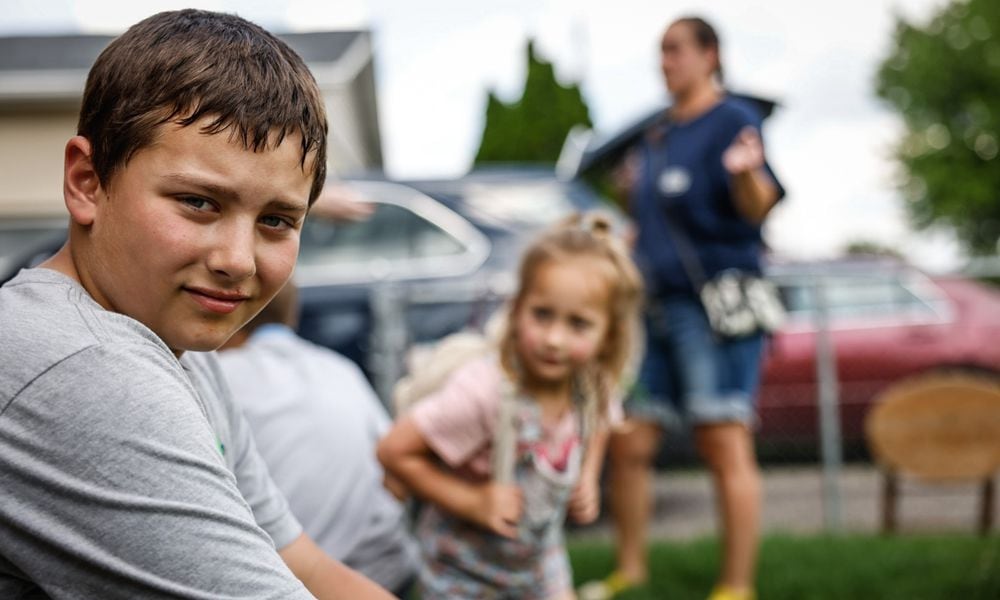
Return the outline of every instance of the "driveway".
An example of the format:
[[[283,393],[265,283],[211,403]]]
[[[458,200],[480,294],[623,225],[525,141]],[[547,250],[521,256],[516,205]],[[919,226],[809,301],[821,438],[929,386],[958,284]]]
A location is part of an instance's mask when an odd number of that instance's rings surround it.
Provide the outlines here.
[[[763,469],[765,497],[763,520],[764,534],[783,533],[811,534],[822,532],[824,528],[822,479],[819,467],[767,467]],[[715,532],[714,504],[709,477],[704,470],[659,473],[655,485],[655,518],[649,535],[654,539],[683,540],[711,535]],[[930,485],[905,479],[901,483],[897,518],[900,532],[976,532],[979,507],[979,486],[973,483]],[[880,530],[881,476],[874,466],[852,465],[842,468],[840,480],[841,523],[843,532],[872,533]],[[610,521],[606,512],[594,526],[573,529],[571,537],[611,539]],[[994,505],[994,532],[1000,519],[1000,493]]]

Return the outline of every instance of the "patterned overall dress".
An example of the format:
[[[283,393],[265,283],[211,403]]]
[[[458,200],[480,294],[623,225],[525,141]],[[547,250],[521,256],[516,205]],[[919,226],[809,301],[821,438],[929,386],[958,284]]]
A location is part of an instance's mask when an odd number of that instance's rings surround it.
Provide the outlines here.
[[[417,536],[421,543],[424,563],[418,580],[422,600],[485,599],[545,600],[572,588],[571,574],[563,538],[563,526],[567,502],[580,474],[585,439],[582,400],[574,393],[574,415],[576,424],[574,435],[557,453],[556,466],[547,455],[539,405],[531,399],[513,395],[503,400],[512,413],[516,439],[513,470],[514,481],[522,490],[524,504],[517,539],[500,536],[451,515],[430,504],[424,507],[417,526]]]

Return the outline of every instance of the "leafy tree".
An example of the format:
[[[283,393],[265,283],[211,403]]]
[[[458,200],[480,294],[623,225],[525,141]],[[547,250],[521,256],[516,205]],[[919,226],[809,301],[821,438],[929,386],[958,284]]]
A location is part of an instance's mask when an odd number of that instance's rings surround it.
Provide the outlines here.
[[[495,162],[524,162],[555,163],[567,134],[574,125],[592,126],[588,108],[577,84],[563,86],[556,80],[553,65],[536,56],[533,42],[529,42],[527,49],[528,68],[522,97],[511,104],[504,103],[491,91],[488,97],[483,135],[475,160],[476,164]]]
[[[995,0],[954,1],[944,8],[924,27],[898,20],[892,50],[878,70],[876,92],[902,115],[907,131],[894,150],[903,168],[902,189],[913,223],[920,228],[940,224],[951,225],[972,253],[997,253],[1000,236],[1000,60],[1000,3]]]

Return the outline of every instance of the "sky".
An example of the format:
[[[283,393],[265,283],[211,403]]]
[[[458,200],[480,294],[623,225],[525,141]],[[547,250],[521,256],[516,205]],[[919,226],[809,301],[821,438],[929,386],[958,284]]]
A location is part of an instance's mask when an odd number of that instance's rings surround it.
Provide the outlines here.
[[[851,241],[872,241],[897,248],[917,264],[933,271],[957,267],[962,257],[949,232],[912,232],[907,225],[901,198],[894,187],[897,169],[891,157],[892,145],[902,132],[901,120],[873,95],[875,69],[889,49],[897,16],[921,23],[946,4],[946,0],[842,0],[835,2],[716,0],[712,2],[633,0],[318,0],[177,2],[172,0],[0,0],[0,34],[87,32],[115,34],[143,17],[161,10],[191,6],[238,13],[278,32],[367,27],[373,32],[379,116],[386,172],[400,178],[459,176],[469,168],[481,135],[487,92],[492,89],[507,101],[518,98],[523,84],[526,40],[535,39],[538,53],[555,64],[558,78],[581,84],[598,136],[608,135],[668,101],[658,66],[658,40],[667,23],[680,16],[694,14],[706,17],[719,31],[728,88],[778,99],[780,106],[763,130],[769,159],[789,194],[768,220],[766,240],[779,254],[800,258],[832,257]]]

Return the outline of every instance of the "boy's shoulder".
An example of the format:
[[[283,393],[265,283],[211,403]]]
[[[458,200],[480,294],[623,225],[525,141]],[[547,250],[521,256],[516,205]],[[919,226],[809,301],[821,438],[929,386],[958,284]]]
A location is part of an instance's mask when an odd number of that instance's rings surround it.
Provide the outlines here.
[[[155,356],[172,357],[167,347],[151,331],[135,320],[104,309],[93,300],[79,284],[64,275],[47,268],[25,269],[0,289],[0,331],[5,332],[0,338],[0,401],[5,404],[26,386],[63,361],[96,346],[144,346]],[[93,364],[88,375],[98,377],[103,365]],[[111,370],[117,365],[106,365]]]

